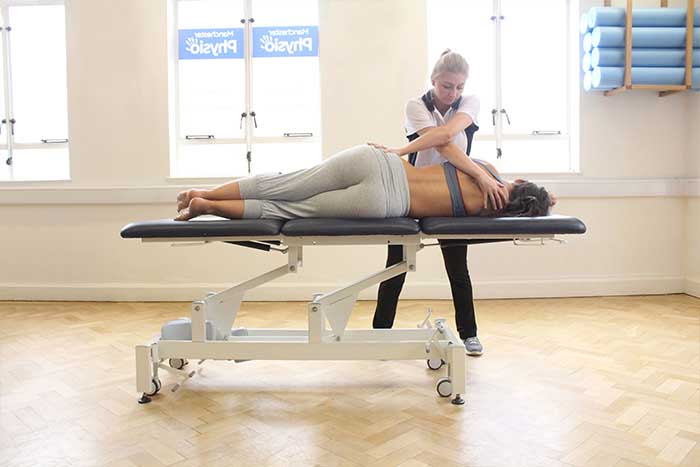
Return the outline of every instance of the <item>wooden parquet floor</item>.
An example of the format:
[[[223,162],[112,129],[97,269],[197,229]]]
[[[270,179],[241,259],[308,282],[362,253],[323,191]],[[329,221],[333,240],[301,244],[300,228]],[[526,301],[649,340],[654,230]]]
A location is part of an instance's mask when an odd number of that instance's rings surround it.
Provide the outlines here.
[[[0,302],[0,465],[219,466],[479,466],[616,466],[700,466],[700,300],[682,295],[669,296],[477,301],[480,336],[486,351],[481,358],[468,358],[467,405],[457,408],[435,394],[436,373],[427,369],[424,361],[336,362],[206,362],[202,372],[176,393],[168,391],[175,379],[163,371],[163,389],[150,405],[138,405],[135,389],[134,345],[150,339],[165,321],[189,314],[189,303],[106,303]],[[306,328],[306,303],[243,303],[237,326]],[[402,301],[396,325],[411,328],[423,319],[427,306],[433,306],[436,317],[452,315],[451,301]],[[349,327],[369,327],[374,302],[357,304]]]

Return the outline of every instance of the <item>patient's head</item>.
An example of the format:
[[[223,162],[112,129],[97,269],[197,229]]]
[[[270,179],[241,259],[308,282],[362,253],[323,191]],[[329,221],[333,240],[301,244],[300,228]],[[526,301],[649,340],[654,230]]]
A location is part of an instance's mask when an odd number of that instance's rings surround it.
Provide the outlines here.
[[[500,215],[505,216],[522,217],[548,216],[553,203],[550,195],[545,188],[539,186],[534,183],[523,180],[516,180],[513,184],[507,204]]]

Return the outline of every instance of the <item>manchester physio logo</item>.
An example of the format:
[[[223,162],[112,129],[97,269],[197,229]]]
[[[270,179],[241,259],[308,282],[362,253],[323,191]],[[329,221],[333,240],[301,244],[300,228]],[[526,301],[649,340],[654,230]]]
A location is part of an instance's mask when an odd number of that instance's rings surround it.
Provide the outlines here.
[[[253,29],[253,57],[301,57],[318,56],[318,26],[285,26],[283,27],[262,27]]]
[[[178,56],[180,60],[189,59],[220,59],[243,58],[243,28],[228,28],[226,29],[189,29],[179,30],[179,52]]]
[[[244,28],[226,28],[224,29],[183,29],[178,31],[178,59],[183,60],[206,59],[235,59],[244,58],[245,49],[244,44]],[[313,57],[318,56],[318,26],[277,26],[253,28],[253,40],[252,53],[253,57]]]

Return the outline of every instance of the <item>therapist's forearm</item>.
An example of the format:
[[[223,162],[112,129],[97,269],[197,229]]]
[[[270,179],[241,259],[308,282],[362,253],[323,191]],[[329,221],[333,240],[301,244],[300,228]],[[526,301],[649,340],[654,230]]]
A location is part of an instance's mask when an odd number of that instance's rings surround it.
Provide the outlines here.
[[[477,180],[484,175],[484,171],[453,143],[448,144],[436,147],[437,151],[457,169],[471,176]]]
[[[408,154],[445,145],[452,139],[447,129],[440,127],[435,127],[426,131],[420,136],[402,148],[400,155]]]

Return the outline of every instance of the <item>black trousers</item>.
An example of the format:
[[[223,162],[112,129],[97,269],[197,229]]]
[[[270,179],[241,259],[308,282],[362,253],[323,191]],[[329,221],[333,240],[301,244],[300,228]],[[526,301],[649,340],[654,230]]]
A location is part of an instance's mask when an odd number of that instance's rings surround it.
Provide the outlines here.
[[[477,328],[473,300],[472,286],[467,265],[467,246],[463,240],[439,240],[443,257],[451,288],[453,300],[457,330],[461,339],[477,336]],[[394,322],[399,296],[405,281],[406,273],[380,283],[377,301],[373,322],[373,328],[391,328]],[[403,260],[403,249],[401,245],[389,245],[386,267],[399,263]]]

